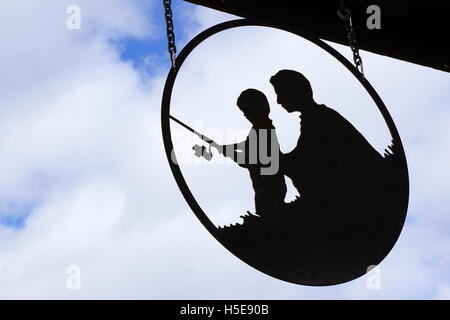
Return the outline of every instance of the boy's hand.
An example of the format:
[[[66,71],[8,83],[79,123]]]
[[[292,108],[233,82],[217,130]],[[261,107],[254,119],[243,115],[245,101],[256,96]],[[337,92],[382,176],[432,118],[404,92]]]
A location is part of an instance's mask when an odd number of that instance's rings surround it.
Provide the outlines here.
[[[216,143],[212,145],[214,146],[212,147],[215,147],[219,154],[224,154],[224,151],[225,147],[226,146],[222,145]]]

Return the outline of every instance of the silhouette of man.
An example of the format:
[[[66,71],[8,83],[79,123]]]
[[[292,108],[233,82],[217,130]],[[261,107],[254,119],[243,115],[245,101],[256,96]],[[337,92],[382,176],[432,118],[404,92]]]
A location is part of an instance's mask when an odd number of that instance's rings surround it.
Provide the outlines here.
[[[237,105],[244,115],[251,122],[252,127],[246,139],[239,143],[219,146],[218,151],[233,160],[241,167],[248,169],[255,194],[255,205],[256,213],[262,217],[274,217],[284,202],[287,190],[283,174],[278,169],[278,162],[275,172],[263,171],[274,164],[268,162],[268,160],[274,160],[279,161],[280,153],[279,145],[275,129],[269,116],[270,108],[267,98],[263,93],[255,89],[247,89],[241,93],[237,101]]]
[[[376,192],[376,163],[382,159],[381,155],[374,149],[356,128],[336,111],[324,105],[317,104],[313,98],[313,93],[310,83],[307,78],[300,73],[292,70],[281,70],[270,79],[277,95],[277,103],[290,113],[297,111],[301,113],[301,134],[296,147],[289,153],[281,155],[280,166],[285,174],[291,178],[294,185],[299,190],[301,202],[308,207],[319,206],[326,210],[346,212],[350,214],[357,214],[362,205],[368,205],[367,193]],[[358,203],[352,210],[348,205],[352,203]]]

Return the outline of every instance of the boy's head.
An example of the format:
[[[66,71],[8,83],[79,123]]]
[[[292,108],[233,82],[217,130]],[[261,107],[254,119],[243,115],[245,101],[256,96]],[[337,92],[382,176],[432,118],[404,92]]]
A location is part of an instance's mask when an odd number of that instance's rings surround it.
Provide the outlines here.
[[[270,111],[270,107],[267,99],[265,95],[261,91],[254,89],[247,89],[241,93],[237,101],[237,105],[244,114],[245,117],[253,124],[263,121],[268,119]]]

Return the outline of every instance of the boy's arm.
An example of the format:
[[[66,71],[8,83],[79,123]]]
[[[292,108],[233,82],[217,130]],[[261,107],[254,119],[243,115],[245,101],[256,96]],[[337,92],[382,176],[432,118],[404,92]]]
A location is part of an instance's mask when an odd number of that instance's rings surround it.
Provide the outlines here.
[[[225,145],[219,145],[215,146],[219,153],[231,159],[236,162],[245,150],[246,141],[241,141],[243,142]],[[237,163],[240,165],[242,164]]]

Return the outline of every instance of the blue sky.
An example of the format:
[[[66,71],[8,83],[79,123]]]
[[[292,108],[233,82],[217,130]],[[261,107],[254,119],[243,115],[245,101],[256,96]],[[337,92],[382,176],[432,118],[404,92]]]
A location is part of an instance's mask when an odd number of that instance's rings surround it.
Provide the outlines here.
[[[154,8],[150,8],[146,10],[146,13],[152,21],[156,22],[157,32],[150,37],[142,39],[130,38],[121,39],[119,44],[123,46],[121,56],[124,61],[128,61],[130,60],[137,65],[141,65],[148,54],[151,53],[161,57],[167,53],[167,40],[164,28],[165,20],[161,4],[161,10],[154,10]],[[183,4],[179,4],[174,7],[174,15],[180,7],[185,5]],[[168,68],[168,64],[164,66]]]
[[[144,38],[125,38],[120,40],[120,45],[122,50],[121,57],[125,61],[132,61],[140,71],[144,63],[145,58],[150,54],[154,55],[158,57],[158,67],[169,68],[170,62],[167,50],[166,24],[163,7],[161,3],[156,1],[146,1],[149,5],[145,12],[149,19],[155,23],[155,33],[148,37]],[[187,35],[184,29],[192,26],[192,21],[186,21],[185,17],[195,8],[195,5],[182,1],[173,1],[172,11],[174,16],[174,21],[176,41],[179,46],[178,51],[182,50],[182,46],[188,39]],[[150,71],[147,66],[146,72],[152,72],[151,68],[157,66],[150,66]],[[183,16],[183,20],[178,18]]]

